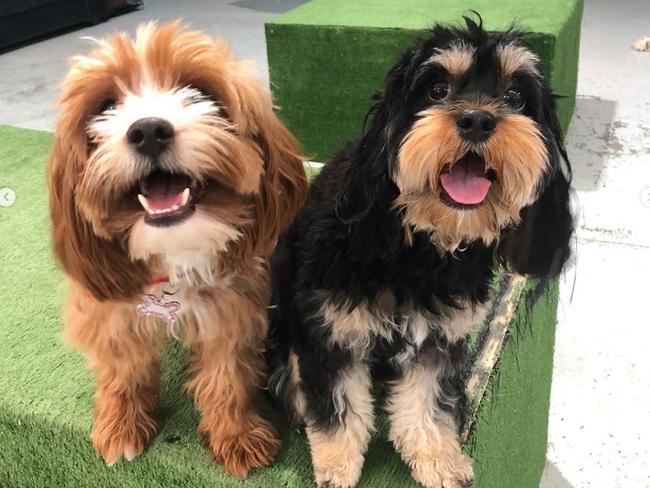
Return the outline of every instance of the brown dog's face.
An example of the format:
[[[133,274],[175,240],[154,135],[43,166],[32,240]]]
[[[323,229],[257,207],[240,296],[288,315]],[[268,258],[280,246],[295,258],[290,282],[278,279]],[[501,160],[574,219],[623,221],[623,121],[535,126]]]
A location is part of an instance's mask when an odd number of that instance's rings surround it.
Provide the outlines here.
[[[536,201],[557,155],[556,140],[561,139],[553,112],[554,106],[537,57],[525,47],[516,34],[491,35],[439,29],[432,38],[421,44],[394,67],[387,81],[387,89],[382,104],[393,112],[387,117],[386,135],[397,141],[393,178],[400,192],[395,205],[402,211],[404,223],[413,230],[435,233],[435,242],[441,249],[452,250],[464,243],[479,239],[487,243],[497,240],[504,229],[519,222],[520,210]]]
[[[170,267],[200,267],[216,255],[239,247],[268,253],[281,227],[304,197],[305,180],[296,143],[275,117],[267,94],[248,72],[246,63],[232,59],[225,45],[197,32],[182,32],[177,22],[158,27],[154,22],[140,27],[134,40],[121,33],[99,42],[92,54],[73,58],[60,100],[62,108],[51,165],[52,193],[73,192],[74,212],[57,212],[65,206],[53,196],[53,218],[74,217],[73,226],[88,226],[96,238],[104,239],[133,262],[145,263],[154,255]],[[64,176],[74,181],[56,181]]]

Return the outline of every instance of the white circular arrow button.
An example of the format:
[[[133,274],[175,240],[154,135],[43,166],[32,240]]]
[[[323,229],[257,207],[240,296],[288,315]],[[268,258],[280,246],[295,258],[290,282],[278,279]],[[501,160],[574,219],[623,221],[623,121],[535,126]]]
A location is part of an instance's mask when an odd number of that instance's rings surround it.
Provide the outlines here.
[[[10,207],[15,204],[16,199],[16,195],[15,191],[7,187],[0,188],[0,207]]]

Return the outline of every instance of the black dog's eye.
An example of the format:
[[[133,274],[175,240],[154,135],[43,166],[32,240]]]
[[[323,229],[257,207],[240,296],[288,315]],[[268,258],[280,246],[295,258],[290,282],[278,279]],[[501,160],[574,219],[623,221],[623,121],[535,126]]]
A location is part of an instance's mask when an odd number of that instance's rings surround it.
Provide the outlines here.
[[[117,103],[116,99],[112,98],[106,98],[102,103],[99,110],[99,114],[109,110],[113,110],[116,107]]]
[[[508,89],[503,96],[503,101],[511,107],[515,109],[520,109],[523,105],[524,101],[523,96],[519,90],[513,89]]]
[[[446,97],[449,91],[449,85],[446,83],[436,83],[432,88],[430,92],[430,96],[435,100],[440,100]]]

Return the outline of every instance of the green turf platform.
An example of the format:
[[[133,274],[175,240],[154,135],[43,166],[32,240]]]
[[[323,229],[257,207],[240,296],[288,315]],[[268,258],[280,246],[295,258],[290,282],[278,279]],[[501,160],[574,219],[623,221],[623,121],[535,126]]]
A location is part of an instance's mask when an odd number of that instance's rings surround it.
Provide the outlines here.
[[[559,117],[565,129],[568,125],[574,105],[576,87],[582,0],[314,0],[276,18],[265,26],[271,83],[276,104],[281,107],[280,116],[303,144],[309,156],[318,161],[325,161],[349,138],[359,133],[365,115],[370,105],[370,96],[382,88],[385,74],[401,52],[436,22],[460,25],[461,17],[473,9],[482,15],[486,29],[492,31],[504,31],[515,21],[530,32],[527,41],[545,62],[555,93],[564,97],[559,102]]]
[[[0,488],[147,488],[151,487],[298,488],[313,486],[309,450],[304,436],[290,430],[265,402],[262,407],[272,416],[283,434],[283,446],[275,465],[255,471],[245,483],[226,476],[221,468],[211,463],[195,432],[198,417],[187,394],[181,389],[186,354],[172,343],[163,364],[160,419],[162,427],[151,449],[131,463],[121,462],[109,469],[94,455],[89,439],[94,381],[81,356],[63,345],[60,312],[66,286],[51,257],[44,165],[52,134],[0,126],[0,186],[13,188],[18,196],[14,206],[0,209],[0,397]],[[468,451],[476,458],[477,488],[537,488],[544,460],[558,283],[543,285],[520,278],[502,277],[494,283],[498,299],[489,318],[472,342],[472,365],[468,381],[470,406],[463,430]],[[379,415],[378,431],[371,441],[360,488],[416,487],[406,468],[387,440],[385,416]]]

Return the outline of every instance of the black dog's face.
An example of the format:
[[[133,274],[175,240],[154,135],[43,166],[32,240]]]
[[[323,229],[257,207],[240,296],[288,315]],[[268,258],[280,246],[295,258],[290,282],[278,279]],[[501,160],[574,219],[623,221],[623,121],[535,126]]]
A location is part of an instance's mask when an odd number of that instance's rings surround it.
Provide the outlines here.
[[[402,213],[404,224],[412,230],[435,233],[436,244],[444,250],[453,250],[464,242],[480,239],[487,243],[495,241],[505,227],[519,223],[521,209],[533,203],[539,195],[553,167],[558,165],[558,150],[563,151],[559,126],[554,111],[554,103],[539,60],[513,32],[491,36],[468,19],[468,31],[436,27],[431,38],[417,45],[396,64],[388,75],[385,93],[377,109],[373,125],[383,125],[381,135],[393,152],[391,173],[400,193],[396,202]]]

